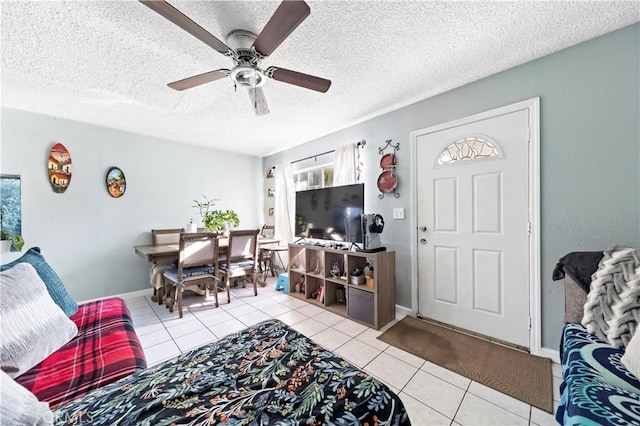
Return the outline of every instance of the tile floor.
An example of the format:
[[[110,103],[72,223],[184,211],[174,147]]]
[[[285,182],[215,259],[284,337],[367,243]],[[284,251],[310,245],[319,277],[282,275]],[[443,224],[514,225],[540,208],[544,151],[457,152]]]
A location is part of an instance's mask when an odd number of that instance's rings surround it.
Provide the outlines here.
[[[204,302],[202,296],[185,296],[187,308],[181,320],[176,312],[170,313],[164,306],[151,302],[150,296],[124,296],[134,319],[135,328],[145,352],[148,364],[152,365],[201,345],[215,341],[225,335],[269,318],[277,318],[386,383],[403,400],[413,425],[556,425],[553,416],[536,408],[385,343],[375,338],[382,332],[370,328],[274,290],[275,278],[269,278],[267,287],[258,289],[258,296],[254,297],[251,287],[232,289],[231,304],[226,304],[226,293],[219,293],[220,307],[215,309],[212,302]],[[560,366],[553,363],[554,397],[554,411],[559,401],[558,388],[561,378]]]

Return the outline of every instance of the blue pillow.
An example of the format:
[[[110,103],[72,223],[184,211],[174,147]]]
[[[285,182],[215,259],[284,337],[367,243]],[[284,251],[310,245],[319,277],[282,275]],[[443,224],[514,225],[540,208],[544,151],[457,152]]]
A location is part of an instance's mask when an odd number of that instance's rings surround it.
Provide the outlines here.
[[[44,257],[40,252],[40,247],[32,247],[22,256],[14,261],[0,266],[0,271],[4,271],[14,266],[19,263],[27,263],[31,264],[47,287],[48,292],[54,301],[63,311],[69,317],[78,310],[78,306],[75,300],[73,300],[67,291],[63,283],[57,274],[46,261]]]

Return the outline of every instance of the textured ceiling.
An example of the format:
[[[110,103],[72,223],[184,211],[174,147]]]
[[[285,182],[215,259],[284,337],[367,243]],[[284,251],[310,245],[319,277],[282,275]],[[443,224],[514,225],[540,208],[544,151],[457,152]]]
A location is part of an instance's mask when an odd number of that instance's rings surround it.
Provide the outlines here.
[[[262,62],[263,68],[274,65],[330,79],[333,83],[326,95],[269,79],[263,88],[271,113],[257,118],[244,88],[236,92],[230,79],[219,80],[181,92],[167,88],[169,82],[219,68],[230,68],[233,62],[137,1],[1,1],[2,52],[1,103],[6,106],[190,143],[261,156],[294,146],[356,123],[640,21],[639,1],[509,2],[485,1],[308,1],[312,13],[271,56]],[[221,40],[233,29],[246,29],[258,34],[280,3],[276,1],[174,1],[169,2]]]

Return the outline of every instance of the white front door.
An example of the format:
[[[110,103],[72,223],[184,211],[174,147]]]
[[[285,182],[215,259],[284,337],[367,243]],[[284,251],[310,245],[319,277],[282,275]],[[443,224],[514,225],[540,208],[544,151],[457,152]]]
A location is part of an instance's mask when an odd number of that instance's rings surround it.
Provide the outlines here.
[[[529,270],[530,266],[529,239],[529,110],[523,109],[456,126],[433,131],[416,132],[415,139],[417,158],[416,178],[417,198],[418,313],[423,316],[520,346],[529,348]]]

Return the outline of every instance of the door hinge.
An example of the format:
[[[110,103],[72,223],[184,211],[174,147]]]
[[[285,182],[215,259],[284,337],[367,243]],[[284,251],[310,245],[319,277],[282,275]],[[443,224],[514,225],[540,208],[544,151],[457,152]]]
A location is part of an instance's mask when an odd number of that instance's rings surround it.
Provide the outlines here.
[[[531,233],[531,231],[532,225],[531,227],[531,222],[528,222],[527,231],[527,232],[530,237]]]
[[[533,318],[529,317],[529,329],[533,328],[532,327],[532,319]]]

